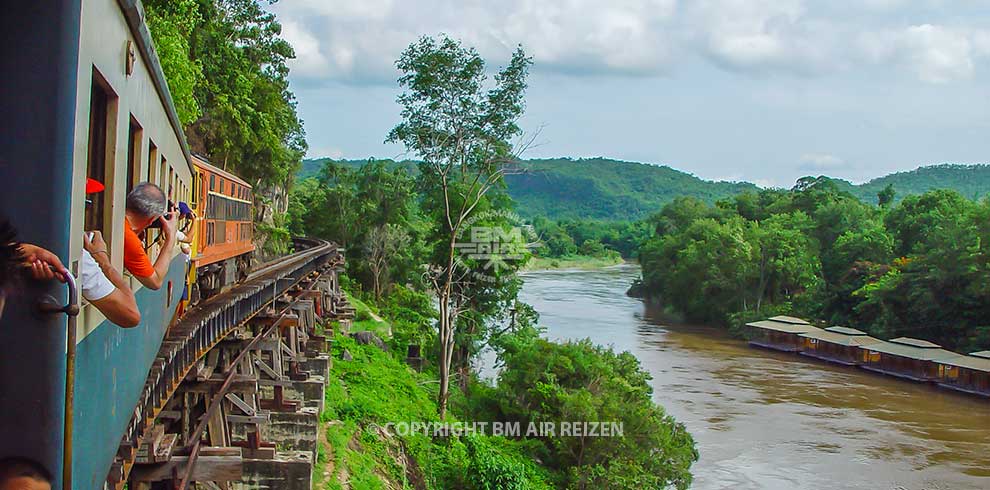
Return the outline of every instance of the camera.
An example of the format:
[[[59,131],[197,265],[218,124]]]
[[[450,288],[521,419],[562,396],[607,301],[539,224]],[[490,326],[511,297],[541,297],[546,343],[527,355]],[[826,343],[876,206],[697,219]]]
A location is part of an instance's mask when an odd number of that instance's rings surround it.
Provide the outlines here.
[[[166,220],[170,220],[173,212],[175,212],[176,207],[174,203],[169,200],[167,204],[167,212],[161,217]],[[148,229],[161,229],[162,225],[161,219],[157,219],[147,226]]]

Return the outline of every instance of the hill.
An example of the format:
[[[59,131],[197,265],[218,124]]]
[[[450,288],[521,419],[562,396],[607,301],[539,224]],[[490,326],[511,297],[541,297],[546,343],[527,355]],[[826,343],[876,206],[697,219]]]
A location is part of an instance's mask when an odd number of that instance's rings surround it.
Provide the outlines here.
[[[524,217],[547,216],[555,219],[574,218],[612,220],[634,220],[647,217],[678,196],[689,195],[710,202],[748,190],[758,189],[754,184],[706,181],[690,174],[664,166],[614,160],[602,158],[586,159],[557,158],[522,161],[520,173],[506,176],[509,193],[517,203],[516,211]],[[305,160],[297,175],[300,179],[317,175],[326,159]],[[339,164],[350,166],[361,166],[366,160],[334,160]],[[390,164],[415,169],[413,161],[386,161]]]
[[[747,182],[712,182],[666,166],[599,158],[582,159],[556,158],[527,160],[522,162],[523,172],[506,176],[509,193],[517,203],[517,211],[525,217],[544,216],[554,219],[576,218],[610,220],[635,220],[647,217],[678,196],[692,196],[708,202],[750,190],[756,190],[757,186]],[[841,188],[869,203],[877,203],[877,193],[889,184],[894,186],[897,199],[939,188],[953,189],[970,199],[982,198],[990,192],[990,165],[941,164],[886,175],[858,185],[839,179],[833,179]],[[306,159],[296,177],[301,179],[317,175],[324,162],[330,159]],[[416,172],[415,161],[386,161],[390,165],[400,166]],[[367,160],[334,160],[339,164],[354,167],[362,166]]]
[[[933,189],[953,189],[969,199],[979,199],[988,195],[990,191],[990,165],[974,165],[943,164],[922,167],[909,171],[895,173],[873,179],[866,183],[853,186],[852,193],[866,202],[877,203],[877,193],[889,184],[893,185],[899,199],[909,195],[920,194]]]

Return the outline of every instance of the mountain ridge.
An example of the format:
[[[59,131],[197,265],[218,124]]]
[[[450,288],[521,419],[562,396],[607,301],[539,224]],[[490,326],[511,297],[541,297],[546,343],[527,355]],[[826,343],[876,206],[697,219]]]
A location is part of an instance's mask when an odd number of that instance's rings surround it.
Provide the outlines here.
[[[691,196],[710,202],[760,188],[751,182],[710,181],[666,165],[618,160],[603,157],[585,158],[560,157],[524,160],[519,163],[523,171],[506,176],[508,191],[516,202],[519,214],[525,217],[545,216],[554,219],[635,220],[644,218],[658,211],[663,205],[680,196]],[[889,184],[893,185],[898,199],[938,188],[954,189],[969,199],[983,198],[990,192],[990,165],[942,163],[876,177],[862,184],[855,184],[843,179],[828,177],[842,189],[866,202],[877,203],[877,193]],[[344,159],[318,158],[305,160],[296,175],[299,180],[317,175],[324,162],[329,160],[345,166],[358,168],[369,159],[348,160]],[[416,161],[381,160],[390,166],[400,166],[415,173]]]

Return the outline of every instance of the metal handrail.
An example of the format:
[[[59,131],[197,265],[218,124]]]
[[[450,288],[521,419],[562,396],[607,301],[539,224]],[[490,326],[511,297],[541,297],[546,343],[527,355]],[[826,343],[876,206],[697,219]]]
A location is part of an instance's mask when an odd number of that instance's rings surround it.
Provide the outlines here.
[[[76,352],[76,318],[80,311],[78,303],[78,291],[74,276],[67,272],[60,273],[68,287],[68,303],[62,306],[52,296],[47,295],[38,302],[38,310],[43,314],[50,314],[65,313],[67,317],[67,343],[65,381],[63,439],[63,462],[62,489],[71,490],[72,486],[72,455],[74,396],[74,383]]]

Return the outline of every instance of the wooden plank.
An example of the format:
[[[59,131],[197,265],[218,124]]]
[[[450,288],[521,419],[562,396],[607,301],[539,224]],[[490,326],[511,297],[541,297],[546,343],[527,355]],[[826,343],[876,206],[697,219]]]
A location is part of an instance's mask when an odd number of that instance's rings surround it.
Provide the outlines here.
[[[218,456],[208,455],[200,455],[195,462],[190,478],[193,481],[241,481],[243,474],[243,457],[239,454],[235,456],[229,455]],[[135,465],[131,472],[130,479],[134,482],[149,482],[169,480],[173,479],[173,470],[180,474],[184,474],[188,461],[188,456],[175,456],[169,462],[150,465]]]
[[[259,358],[255,358],[255,366],[259,368],[263,372],[269,376],[273,379],[281,381],[282,377],[276,370],[269,366],[263,361]],[[259,384],[262,380],[259,380]]]
[[[262,380],[258,380],[258,386],[273,386],[292,387],[292,381],[288,379],[272,380],[264,379],[260,379]]]
[[[226,425],[224,410],[215,410],[207,423],[207,432],[212,445],[219,446],[227,446],[229,443],[229,438],[227,432],[227,423]]]
[[[237,415],[231,414],[226,417],[229,423],[254,424],[266,424],[270,423],[270,412],[265,411],[262,415],[255,415],[251,416],[243,415]]]
[[[182,418],[181,411],[177,410],[164,410],[159,413],[158,418],[164,420],[178,420]]]
[[[251,416],[256,415],[256,409],[249,404],[233,393],[229,393],[225,395],[226,399],[239,409],[245,414]]]
[[[187,382],[182,384],[179,389],[179,392],[190,393],[213,394],[222,385],[225,379],[215,377],[205,381]],[[243,393],[249,393],[257,391],[257,385],[256,381],[253,377],[246,375],[235,375],[230,386],[229,391]]]

